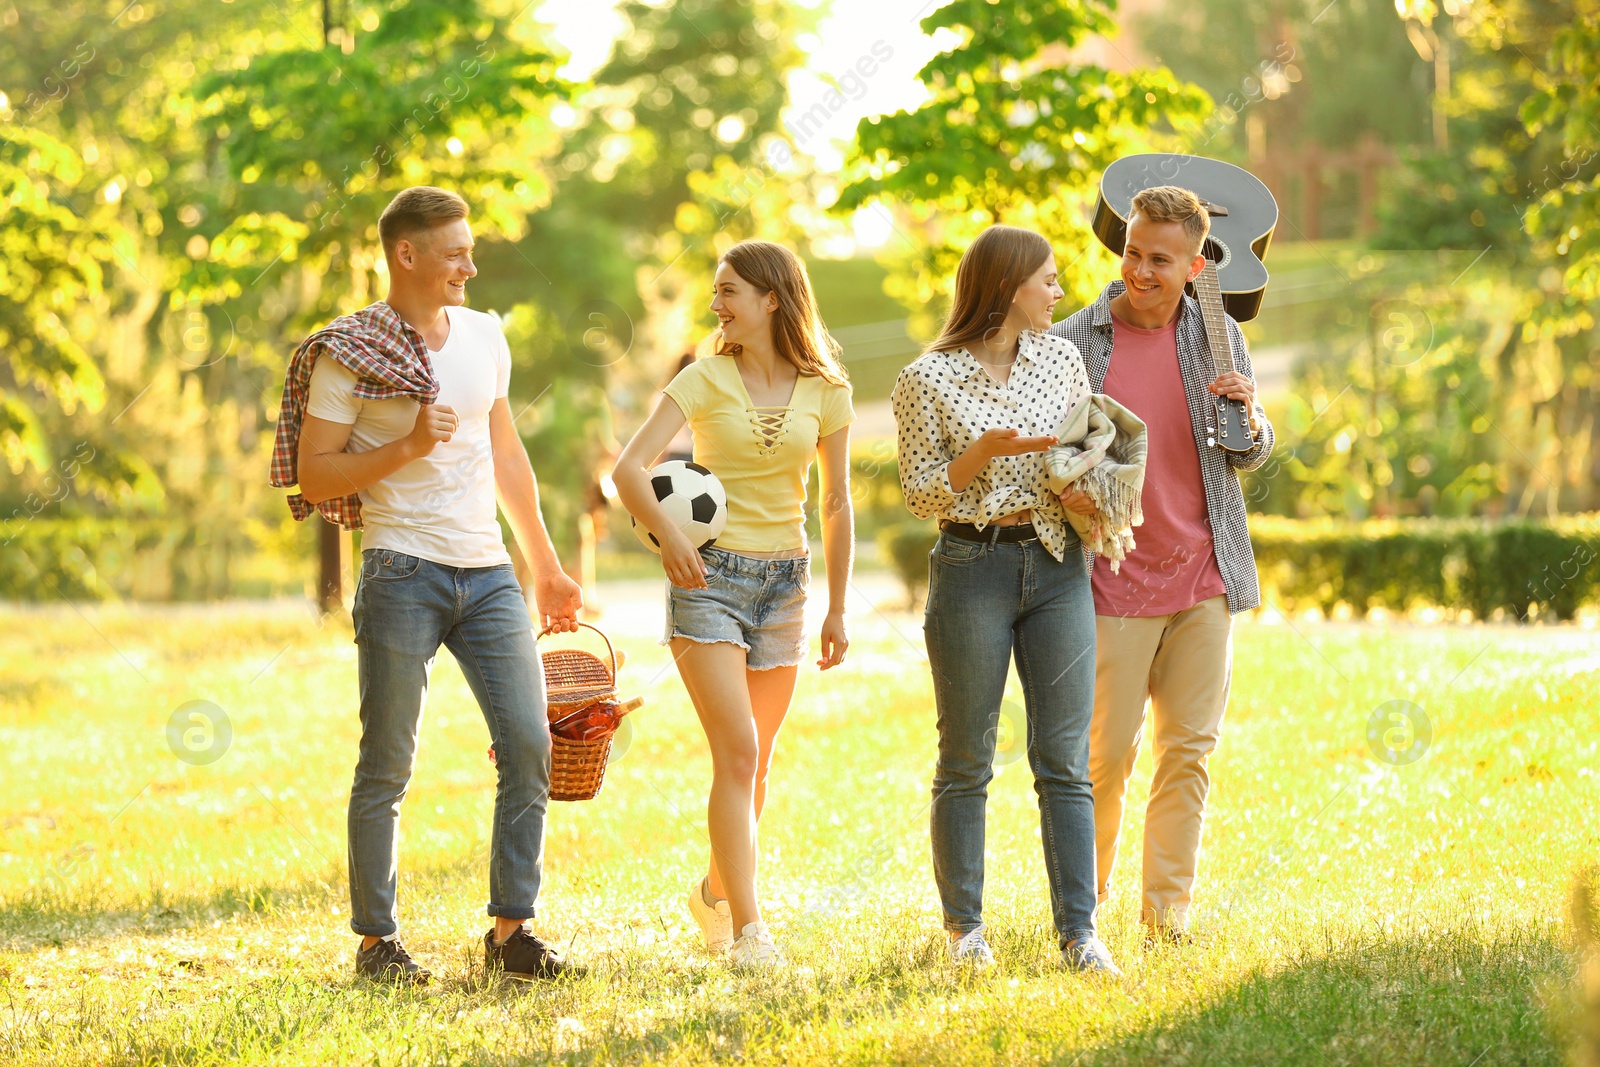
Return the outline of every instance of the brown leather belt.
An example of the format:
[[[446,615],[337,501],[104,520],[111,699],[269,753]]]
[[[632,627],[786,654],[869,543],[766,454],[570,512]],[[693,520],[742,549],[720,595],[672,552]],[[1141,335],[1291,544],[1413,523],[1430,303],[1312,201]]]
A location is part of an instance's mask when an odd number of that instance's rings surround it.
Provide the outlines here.
[[[968,541],[983,543],[992,543],[1019,544],[1038,540],[1039,536],[1032,523],[1020,523],[1003,526],[993,524],[981,530],[973,524],[944,520],[940,524],[940,529],[949,536]]]

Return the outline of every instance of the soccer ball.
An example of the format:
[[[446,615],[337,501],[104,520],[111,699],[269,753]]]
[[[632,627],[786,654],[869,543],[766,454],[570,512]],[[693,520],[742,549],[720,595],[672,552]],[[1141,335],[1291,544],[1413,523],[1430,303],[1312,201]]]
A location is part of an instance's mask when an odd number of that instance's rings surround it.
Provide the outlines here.
[[[727,503],[725,489],[715,475],[705,467],[693,462],[672,460],[660,464],[651,470],[651,484],[659,503],[678,527],[699,550],[711,545],[724,529],[727,517]],[[646,547],[659,554],[661,546],[644,525],[633,519],[635,533]]]

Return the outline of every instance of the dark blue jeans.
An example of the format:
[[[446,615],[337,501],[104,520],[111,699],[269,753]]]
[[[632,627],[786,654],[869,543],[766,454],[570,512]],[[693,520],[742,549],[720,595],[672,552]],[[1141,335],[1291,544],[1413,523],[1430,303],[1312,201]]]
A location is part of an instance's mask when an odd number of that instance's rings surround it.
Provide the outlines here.
[[[396,932],[397,836],[400,809],[414,767],[418,729],[432,665],[441,644],[453,653],[486,718],[496,754],[497,784],[491,840],[488,915],[514,919],[532,919],[541,882],[543,844],[551,759],[543,674],[533,638],[529,611],[510,564],[479,568],[449,567],[387,549],[364,550],[353,615],[358,655],[362,738],[348,812],[348,859],[354,932],[379,937]]]
[[[940,742],[930,815],[934,871],[948,932],[965,933],[982,926],[986,805],[1008,663],[1013,654],[1024,691],[1027,723],[1027,754],[1035,782],[1053,917],[1062,946],[1094,932],[1095,850],[1092,790],[1088,773],[1088,749],[1095,671],[1095,619],[1089,578],[1075,540],[1068,546],[1064,561],[1056,561],[1038,541],[1016,544],[970,542],[941,535],[931,555],[924,633],[934,680]]]

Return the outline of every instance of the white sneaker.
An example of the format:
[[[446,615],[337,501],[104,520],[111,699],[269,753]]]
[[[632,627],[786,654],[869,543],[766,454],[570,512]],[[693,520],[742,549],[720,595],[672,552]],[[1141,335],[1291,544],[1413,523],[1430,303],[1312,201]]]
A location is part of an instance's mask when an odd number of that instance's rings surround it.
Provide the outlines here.
[[[1108,950],[1097,936],[1087,936],[1071,943],[1061,953],[1063,964],[1070,969],[1083,973],[1098,974],[1121,977],[1123,973],[1114,963]]]
[[[994,955],[984,936],[984,928],[980,927],[950,942],[949,949],[950,959],[957,964],[971,967],[979,970],[988,968],[994,964]]]
[[[731,965],[741,969],[757,969],[781,966],[786,962],[781,952],[776,945],[764,922],[753,922],[745,925],[739,937],[735,939],[728,955]]]
[[[714,906],[705,903],[704,892],[705,884],[703,880],[692,888],[688,897],[689,910],[701,927],[706,947],[710,951],[718,954],[727,952],[734,943],[730,908],[726,900],[718,900]]]

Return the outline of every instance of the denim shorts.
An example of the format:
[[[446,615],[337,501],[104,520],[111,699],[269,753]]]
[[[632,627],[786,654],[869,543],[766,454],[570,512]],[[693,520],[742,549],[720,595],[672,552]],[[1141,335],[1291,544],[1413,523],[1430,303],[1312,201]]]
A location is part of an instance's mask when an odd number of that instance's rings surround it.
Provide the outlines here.
[[[747,651],[747,669],[762,670],[798,665],[805,657],[804,611],[809,577],[809,558],[761,559],[736,554],[713,546],[701,550],[707,585],[706,589],[686,589],[668,583],[664,645],[679,636],[700,643],[731,642]]]

